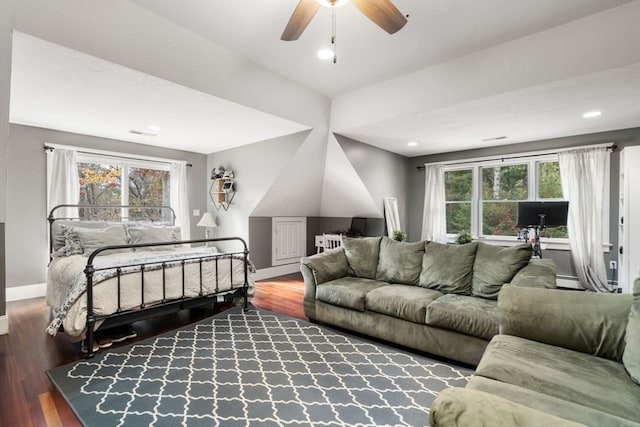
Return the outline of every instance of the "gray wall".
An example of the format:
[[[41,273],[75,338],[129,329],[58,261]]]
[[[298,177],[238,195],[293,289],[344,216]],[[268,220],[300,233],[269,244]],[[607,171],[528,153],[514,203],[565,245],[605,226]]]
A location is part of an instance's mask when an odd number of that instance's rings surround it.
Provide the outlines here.
[[[382,200],[386,197],[393,197],[397,199],[400,222],[403,229],[407,230],[408,221],[407,210],[407,195],[409,171],[409,159],[405,157],[337,134],[337,140],[381,212],[384,212]]]
[[[46,282],[46,267],[48,260],[46,189],[46,157],[43,147],[45,143],[68,145],[124,153],[134,156],[139,155],[187,161],[193,165],[188,171],[188,179],[190,214],[195,208],[205,213],[207,206],[206,187],[202,177],[206,175],[206,155],[114,140],[33,127],[11,124],[10,131],[7,200],[6,240],[11,243],[6,255],[6,287],[12,287]],[[191,216],[191,233],[193,238],[204,238],[204,229],[195,225],[199,219]]]
[[[314,236],[326,232],[349,229],[351,216],[337,217],[320,216],[321,185],[324,180],[325,159],[318,150],[311,151],[312,157],[306,152],[312,136],[309,131],[282,137],[208,155],[208,168],[221,165],[234,171],[237,185],[237,193],[228,211],[220,210],[215,213],[218,223],[217,235],[236,235],[248,239],[252,260],[258,269],[271,267],[272,248],[271,233],[271,217],[276,216],[307,216],[307,243],[308,253],[315,253]],[[406,182],[408,158],[347,138],[336,135],[337,140],[379,210],[383,213],[383,197],[392,196],[398,199],[399,211],[402,224],[406,224]],[[384,219],[371,217],[368,222],[368,235],[380,235],[384,233]],[[304,192],[291,192],[293,184],[310,183]],[[278,201],[278,208],[265,208],[265,199]],[[316,207],[310,215],[300,210],[300,206]],[[360,216],[354,211],[352,216]]]
[[[7,168],[8,162],[10,89],[12,53],[12,2],[6,1],[0,1],[0,318],[6,314],[6,305],[5,288],[6,284],[5,253],[6,244],[5,235],[6,215],[7,193]]]
[[[610,199],[610,241],[612,248],[609,253],[604,254],[607,268],[609,260],[617,260],[618,231],[617,222],[618,218],[619,170],[619,152],[623,147],[631,145],[640,145],[640,128],[627,129],[568,137],[536,141],[475,150],[471,150],[411,158],[409,162],[408,175],[409,196],[408,207],[409,239],[416,240],[420,238],[421,231],[424,197],[424,172],[415,168],[425,163],[460,160],[479,157],[496,156],[541,150],[563,148],[613,142],[619,147],[612,153],[611,160]],[[575,271],[571,263],[569,251],[546,250],[542,255],[554,260],[558,269],[558,275],[575,277]],[[613,273],[608,271],[610,279]]]

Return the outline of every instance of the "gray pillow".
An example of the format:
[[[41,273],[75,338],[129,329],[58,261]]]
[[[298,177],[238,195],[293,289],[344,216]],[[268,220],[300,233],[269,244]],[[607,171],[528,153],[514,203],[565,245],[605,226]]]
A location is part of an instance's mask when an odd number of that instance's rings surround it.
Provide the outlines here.
[[[126,227],[132,244],[141,244],[179,241],[180,227]],[[176,246],[172,245],[138,248],[135,250],[153,251],[174,250]]]
[[[94,229],[74,228],[74,230],[77,234],[84,250],[84,255],[88,257],[92,252],[101,247],[115,245],[123,245],[127,244],[126,234],[123,226],[119,225],[106,228],[107,229]],[[128,251],[126,249],[122,249],[105,252],[105,254]]]
[[[437,290],[444,293],[449,293],[465,295],[471,295],[473,268],[477,247],[477,243],[469,243],[461,245],[450,245],[433,242],[427,242],[424,255],[422,259],[422,270],[419,282],[419,286]]]
[[[633,297],[633,301],[626,330],[625,341],[625,347],[622,359],[625,368],[631,378],[635,383],[640,385],[640,277],[634,281]]]
[[[377,269],[376,280],[392,283],[414,285],[418,284],[420,275],[422,268],[422,260],[425,250],[425,241],[413,243],[399,242],[383,236],[380,246],[380,251]]]
[[[376,279],[376,269],[377,269],[381,237],[363,238],[356,238],[342,237],[343,245],[349,269],[349,273],[357,277],[372,279]]]
[[[53,222],[51,230],[51,237],[53,244],[53,250],[57,251],[66,245],[65,238],[65,227],[79,228],[100,229],[106,228],[110,225],[105,221],[79,220],[57,220]]]
[[[83,254],[84,251],[77,233],[75,231],[74,227],[69,226],[60,224],[58,227],[58,232],[61,239],[62,239],[63,245],[53,252],[52,257],[64,257],[78,254],[79,255]]]
[[[473,268],[472,291],[472,295],[495,300],[498,298],[499,291],[504,284],[509,283],[519,270],[528,264],[532,254],[532,248],[530,244],[526,243],[511,247],[505,248],[498,246],[486,244],[479,241]]]

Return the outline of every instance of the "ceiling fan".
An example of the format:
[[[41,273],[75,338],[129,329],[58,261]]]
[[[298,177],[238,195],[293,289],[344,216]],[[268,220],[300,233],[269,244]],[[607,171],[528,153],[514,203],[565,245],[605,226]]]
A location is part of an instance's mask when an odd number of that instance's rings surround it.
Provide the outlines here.
[[[377,25],[388,33],[393,34],[402,28],[407,22],[406,18],[394,5],[390,0],[351,0],[357,9]],[[287,24],[281,36],[281,40],[288,41],[292,41],[297,40],[306,28],[319,9],[321,5],[328,6],[334,8],[350,0],[300,0]]]

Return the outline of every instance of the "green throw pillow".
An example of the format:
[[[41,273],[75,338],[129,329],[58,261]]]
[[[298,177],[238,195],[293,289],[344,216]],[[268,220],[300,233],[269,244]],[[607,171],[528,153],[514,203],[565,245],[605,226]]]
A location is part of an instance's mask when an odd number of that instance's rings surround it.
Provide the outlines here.
[[[425,243],[424,241],[413,243],[399,242],[383,236],[380,246],[380,251],[377,269],[376,280],[385,281],[391,283],[415,285],[418,284],[422,266],[422,258],[424,253]]]
[[[466,295],[471,295],[471,291],[473,268],[477,247],[477,243],[471,243],[460,245],[450,245],[433,242],[427,242],[424,255],[422,259],[422,270],[419,282],[419,286],[437,290],[444,293],[450,293]]]
[[[640,385],[640,277],[634,281],[633,301],[626,330],[625,341],[626,341],[625,348],[622,359],[625,368],[634,382]]]
[[[532,253],[532,249],[531,245],[526,243],[511,247],[505,248],[498,246],[486,244],[479,241],[473,268],[472,291],[472,295],[490,299],[497,299],[500,289],[505,283],[509,283],[518,271],[529,263]]]
[[[342,241],[350,272],[353,276],[364,278],[375,279],[380,247],[381,237],[365,238],[355,238],[343,237]]]

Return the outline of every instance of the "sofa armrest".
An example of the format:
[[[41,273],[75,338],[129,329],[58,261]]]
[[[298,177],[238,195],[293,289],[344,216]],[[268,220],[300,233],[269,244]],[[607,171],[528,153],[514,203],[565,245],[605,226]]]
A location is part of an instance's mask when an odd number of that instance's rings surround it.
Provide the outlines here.
[[[510,284],[517,286],[545,288],[556,288],[556,268],[554,262],[548,259],[531,259],[527,265],[519,271],[516,274],[511,281]]]
[[[430,427],[474,426],[481,427],[540,427],[545,426],[568,427],[584,426],[583,425],[545,413],[488,393],[472,389],[454,388],[449,388],[440,393],[433,403],[430,412]]]
[[[500,292],[498,300],[499,318],[499,333],[512,335],[597,356],[620,361],[624,350],[625,342],[625,332],[633,296],[622,294],[610,294],[565,290],[555,290],[505,285]]]

